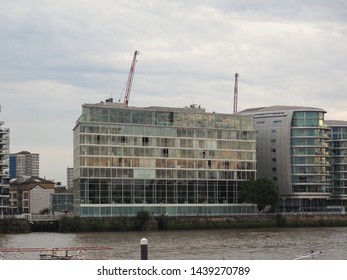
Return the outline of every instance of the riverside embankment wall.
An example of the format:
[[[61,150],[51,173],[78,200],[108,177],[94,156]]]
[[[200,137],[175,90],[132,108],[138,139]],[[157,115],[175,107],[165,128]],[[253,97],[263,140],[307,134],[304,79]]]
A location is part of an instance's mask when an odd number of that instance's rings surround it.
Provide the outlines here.
[[[25,219],[0,219],[0,233],[22,233],[36,231],[75,232],[90,232],[113,231],[155,230],[181,230],[204,229],[219,229],[242,228],[281,227],[333,227],[342,226],[347,227],[347,214],[259,214],[257,215],[219,216],[199,216],[177,217],[163,216],[153,217],[148,220],[139,221],[134,217],[64,217],[56,222],[38,222],[30,223]]]
[[[163,225],[164,229],[207,229],[230,228],[248,228],[271,227],[310,227],[317,226],[315,227],[324,226],[328,227],[339,226],[347,226],[347,214],[259,214],[257,215],[246,215],[222,217],[211,216],[185,217],[161,217],[164,220]],[[160,229],[160,218],[158,221]]]

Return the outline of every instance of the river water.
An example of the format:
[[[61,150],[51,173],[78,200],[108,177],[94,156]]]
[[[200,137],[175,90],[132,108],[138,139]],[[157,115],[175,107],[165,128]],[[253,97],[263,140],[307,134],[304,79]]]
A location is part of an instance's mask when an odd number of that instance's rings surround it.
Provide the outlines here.
[[[0,253],[2,248],[55,248],[89,246],[107,246],[113,249],[107,250],[85,251],[85,259],[91,259],[140,260],[140,240],[144,238],[148,239],[148,258],[154,260],[218,260],[222,259],[231,260],[290,260],[301,256],[308,255],[311,251],[320,253],[315,255],[313,259],[332,260],[347,260],[347,228],[340,227],[338,228],[286,228],[242,229],[214,230],[176,231],[130,232],[75,233],[41,233],[37,232],[26,234],[0,234]],[[12,253],[3,253],[2,259],[38,259],[40,252],[32,252],[19,255]]]

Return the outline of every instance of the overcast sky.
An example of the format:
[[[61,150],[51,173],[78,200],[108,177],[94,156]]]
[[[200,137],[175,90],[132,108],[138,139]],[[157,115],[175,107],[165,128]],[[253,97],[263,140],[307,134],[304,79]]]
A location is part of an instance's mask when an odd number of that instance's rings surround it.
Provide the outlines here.
[[[73,165],[72,158],[73,147],[72,130],[80,114],[82,103],[96,103],[112,96],[116,101],[121,97],[135,50],[139,52],[129,106],[149,106],[153,105],[184,107],[193,103],[200,105],[209,112],[232,113],[234,80],[235,72],[239,73],[239,87],[238,110],[254,107],[277,105],[292,105],[317,107],[327,110],[326,119],[347,120],[347,0],[191,0],[88,0],[0,0],[0,99],[1,109],[0,118],[11,131],[11,154],[24,150],[40,154],[40,176],[66,183],[66,168]]]

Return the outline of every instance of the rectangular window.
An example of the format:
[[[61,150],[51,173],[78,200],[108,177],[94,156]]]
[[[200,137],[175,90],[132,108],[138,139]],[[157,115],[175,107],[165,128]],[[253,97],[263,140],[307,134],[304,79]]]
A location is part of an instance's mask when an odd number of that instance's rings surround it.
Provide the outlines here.
[[[149,138],[147,137],[142,137],[142,145],[144,146],[148,146],[149,142]]]
[[[166,148],[162,149],[162,157],[168,157],[168,150],[169,149]]]

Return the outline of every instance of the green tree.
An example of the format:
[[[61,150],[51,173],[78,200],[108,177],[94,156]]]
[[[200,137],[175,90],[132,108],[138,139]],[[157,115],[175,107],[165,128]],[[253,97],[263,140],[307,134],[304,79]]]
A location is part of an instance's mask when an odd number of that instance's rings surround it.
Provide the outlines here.
[[[279,199],[279,194],[277,186],[270,180],[266,178],[260,178],[256,180],[254,179],[247,181],[240,191],[240,196],[241,200],[247,202],[257,204],[258,210],[261,212],[268,206],[274,207],[278,205]]]

